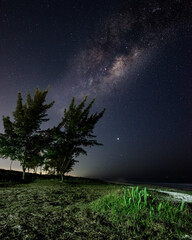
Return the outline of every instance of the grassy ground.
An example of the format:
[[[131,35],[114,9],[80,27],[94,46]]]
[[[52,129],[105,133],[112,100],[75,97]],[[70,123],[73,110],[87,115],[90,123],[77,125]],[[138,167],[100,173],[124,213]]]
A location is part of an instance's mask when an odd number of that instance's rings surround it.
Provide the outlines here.
[[[130,190],[126,187],[112,184],[107,184],[97,181],[85,179],[67,177],[62,184],[59,179],[37,179],[30,183],[5,186],[0,187],[0,239],[6,240],[29,239],[66,239],[85,240],[104,239],[116,240],[133,239],[183,239],[185,235],[185,239],[191,239],[187,235],[192,237],[192,230],[191,226],[192,220],[192,209],[191,205],[170,202],[164,199],[164,194],[159,193],[145,189],[137,188]]]

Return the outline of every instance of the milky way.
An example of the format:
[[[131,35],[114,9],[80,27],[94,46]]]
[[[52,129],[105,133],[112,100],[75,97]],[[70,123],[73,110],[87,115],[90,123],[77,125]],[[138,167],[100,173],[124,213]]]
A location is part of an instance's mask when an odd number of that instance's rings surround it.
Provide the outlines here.
[[[92,37],[88,41],[87,48],[81,51],[77,55],[72,63],[71,62],[72,68],[71,73],[68,73],[75,83],[73,89],[74,94],[78,96],[86,94],[93,95],[97,95],[110,92],[118,85],[126,81],[130,81],[129,74],[143,62],[152,52],[165,44],[169,39],[173,38],[186,23],[190,14],[191,5],[190,1],[178,0],[168,1],[129,1],[121,2],[118,9],[111,16],[107,18],[105,22],[98,24],[99,26]]]
[[[81,157],[79,164],[75,170],[77,175],[86,176],[121,178],[140,177],[161,177],[174,176],[178,179],[183,179],[187,176],[191,177],[192,141],[192,93],[192,67],[192,17],[192,0],[105,0],[101,1],[77,0],[55,0],[11,1],[1,0],[0,10],[0,114],[11,117],[16,105],[17,97],[17,92],[21,92],[25,102],[28,90],[32,95],[37,87],[44,89],[50,86],[47,102],[56,101],[48,113],[50,120],[41,128],[46,129],[58,125],[63,115],[63,109],[68,107],[74,95],[77,105],[85,95],[89,96],[88,103],[93,97],[97,97],[92,109],[92,113],[99,112],[105,107],[106,111],[103,117],[96,126],[94,132],[99,142],[104,143],[103,147],[88,149],[88,158]],[[9,161],[0,160],[0,167],[9,168]],[[0,131],[4,132],[3,123],[0,120]],[[12,166],[20,169],[19,164],[15,162]]]

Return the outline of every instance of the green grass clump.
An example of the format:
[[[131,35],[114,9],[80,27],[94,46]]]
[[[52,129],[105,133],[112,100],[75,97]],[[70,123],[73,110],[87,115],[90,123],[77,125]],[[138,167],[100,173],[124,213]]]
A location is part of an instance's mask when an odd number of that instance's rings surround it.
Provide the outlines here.
[[[184,232],[188,232],[192,233],[191,229],[192,217],[189,207],[185,206],[184,202],[180,203],[171,202],[167,200],[160,200],[148,193],[146,188],[140,189],[137,187],[132,189],[123,187],[115,193],[105,196],[91,203],[91,207],[95,212],[99,212],[104,215],[113,222],[113,226],[118,226],[122,229],[131,229],[139,234],[142,239],[146,237],[154,239],[159,239],[164,236],[167,235],[165,239],[169,239],[180,238]],[[167,238],[168,235],[171,238]]]

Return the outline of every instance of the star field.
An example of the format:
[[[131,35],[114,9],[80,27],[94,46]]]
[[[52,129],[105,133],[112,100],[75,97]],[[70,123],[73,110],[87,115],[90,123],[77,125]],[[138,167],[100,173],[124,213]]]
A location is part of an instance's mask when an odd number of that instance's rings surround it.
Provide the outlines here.
[[[89,1],[35,0],[23,1],[0,0],[0,115],[11,115],[14,110],[16,103],[17,93],[21,92],[24,97],[29,90],[32,94],[37,87],[44,89],[50,86],[48,101],[55,100],[55,105],[49,112],[51,121],[42,127],[51,127],[57,124],[62,117],[64,108],[68,106],[73,96],[79,101],[87,94],[90,98],[97,97],[93,111],[99,111],[106,106],[106,113],[96,127],[95,133],[104,146],[88,149],[88,157],[80,157],[80,162],[76,165],[73,173],[82,176],[110,178],[155,177],[163,178],[168,176],[179,178],[190,176],[192,152],[192,94],[192,85],[191,81],[192,71],[192,23],[191,15],[192,3],[188,0],[153,0],[145,1],[137,0]],[[0,167],[9,169],[9,161],[0,159]],[[15,161],[12,168],[19,169],[19,164]],[[0,131],[3,132],[3,124],[0,120]]]

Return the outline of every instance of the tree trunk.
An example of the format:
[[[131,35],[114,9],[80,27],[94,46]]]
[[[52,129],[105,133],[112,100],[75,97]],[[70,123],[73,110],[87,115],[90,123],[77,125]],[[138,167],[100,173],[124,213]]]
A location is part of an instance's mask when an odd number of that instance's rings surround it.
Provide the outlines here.
[[[69,159],[65,167],[64,172],[65,174],[65,170],[66,171],[69,164],[71,160],[72,159]]]
[[[63,183],[64,179],[64,174],[62,172],[61,176],[61,180]]]
[[[10,167],[10,172],[12,170],[12,166],[13,160],[11,160]]]
[[[26,168],[24,166],[22,167],[23,171],[22,180],[25,180],[25,172]]]

